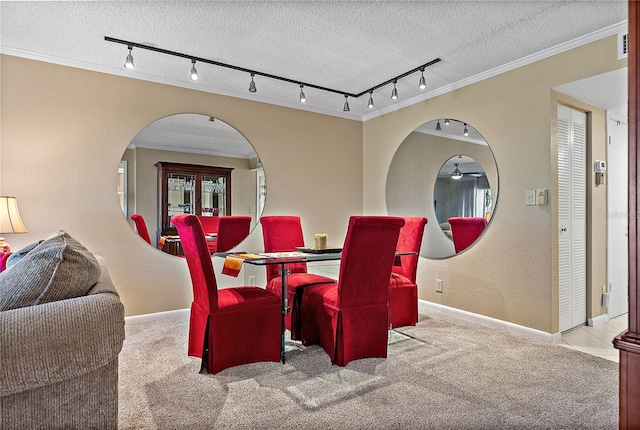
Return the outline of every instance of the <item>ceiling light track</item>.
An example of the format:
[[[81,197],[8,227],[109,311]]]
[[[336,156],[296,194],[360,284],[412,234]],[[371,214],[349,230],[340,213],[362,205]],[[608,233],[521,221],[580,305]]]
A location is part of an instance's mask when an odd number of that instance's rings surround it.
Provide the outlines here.
[[[396,84],[398,80],[419,71],[422,73],[421,78],[421,84],[424,79],[424,70],[429,67],[441,61],[441,59],[437,58],[404,73],[358,93],[351,93],[305,82],[246,68],[204,58],[152,46],[105,36],[105,41],[126,45],[129,50],[129,54],[126,59],[128,63],[130,58],[131,67],[128,68],[133,68],[133,59],[131,55],[132,48],[137,48],[151,51],[173,56],[187,59],[191,61],[195,70],[195,62],[209,64],[251,74],[253,84],[253,76],[260,76],[272,79],[295,84],[300,86],[300,88],[305,87],[317,89],[323,91],[342,95],[346,97],[358,98],[366,94],[371,94],[376,90],[384,86],[392,83]],[[255,83],[251,87],[255,89]]]

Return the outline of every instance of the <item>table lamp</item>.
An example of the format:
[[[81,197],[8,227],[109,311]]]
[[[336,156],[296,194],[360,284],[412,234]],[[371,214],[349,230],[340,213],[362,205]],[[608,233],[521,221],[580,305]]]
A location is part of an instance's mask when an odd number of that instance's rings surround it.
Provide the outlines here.
[[[16,198],[12,196],[0,196],[0,234],[11,233],[26,233],[27,231],[21,219],[19,212]],[[10,252],[10,247],[5,241],[3,237],[0,237],[0,253],[6,253]]]

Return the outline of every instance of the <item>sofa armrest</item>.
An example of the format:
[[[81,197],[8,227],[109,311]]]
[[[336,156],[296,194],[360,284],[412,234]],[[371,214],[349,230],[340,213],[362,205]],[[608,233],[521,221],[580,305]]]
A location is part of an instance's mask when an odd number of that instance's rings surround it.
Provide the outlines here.
[[[81,297],[0,312],[0,393],[1,397],[54,383],[94,371],[117,358],[124,340],[124,308],[117,295],[109,293],[99,293]]]

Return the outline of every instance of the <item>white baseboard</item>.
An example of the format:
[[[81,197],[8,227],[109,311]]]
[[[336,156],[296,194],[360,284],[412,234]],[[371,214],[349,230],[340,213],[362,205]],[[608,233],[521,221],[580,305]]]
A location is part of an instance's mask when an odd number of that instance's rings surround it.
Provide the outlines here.
[[[607,323],[610,319],[608,315],[604,314],[593,318],[588,318],[587,323],[588,326],[592,326],[593,327]]]
[[[187,315],[188,316],[191,310],[187,308],[185,309],[181,309],[154,313],[138,315],[133,316],[125,317],[125,321],[146,321],[166,319]]]
[[[436,312],[455,317],[468,321],[503,330],[516,334],[525,336],[539,340],[552,343],[559,343],[562,335],[558,332],[553,334],[544,332],[538,330],[501,320],[470,312],[423,300],[418,300],[418,309],[419,313],[427,315],[431,312]],[[124,321],[133,321],[156,320],[172,318],[189,314],[189,308],[146,314],[126,317]],[[608,316],[604,315],[592,319],[597,320],[596,324],[601,324],[608,321]],[[601,321],[604,317],[605,321]]]
[[[549,333],[501,320],[470,312],[423,300],[418,300],[418,309],[419,313],[428,315],[429,312],[436,312],[455,317],[472,322],[495,328],[504,330],[514,334],[522,335],[549,343],[559,343],[561,339],[561,333]]]

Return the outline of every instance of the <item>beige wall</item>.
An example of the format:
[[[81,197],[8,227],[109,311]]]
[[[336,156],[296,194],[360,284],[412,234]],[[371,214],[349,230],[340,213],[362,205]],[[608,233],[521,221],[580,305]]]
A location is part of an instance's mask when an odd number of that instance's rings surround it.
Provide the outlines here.
[[[444,260],[420,260],[418,271],[419,298],[552,333],[558,332],[557,265],[554,260],[557,243],[557,222],[553,212],[555,196],[555,149],[552,144],[552,126],[556,115],[552,87],[624,67],[627,60],[619,61],[616,57],[616,36],[607,38],[502,74],[374,119],[364,122],[364,188],[363,203],[365,213],[386,214],[384,194],[386,175],[396,149],[411,131],[425,122],[439,118],[455,118],[469,123],[483,135],[493,150],[499,171],[500,185],[498,201],[490,227],[479,242],[469,252]],[[592,243],[604,244],[604,188],[595,189],[590,185],[589,197],[596,200],[591,207],[594,211],[589,228]],[[591,265],[590,282],[598,288],[607,269],[603,245],[598,252],[593,245],[588,260]],[[525,189],[550,188],[550,206],[524,206]],[[601,158],[605,150],[599,136],[590,154]],[[596,304],[597,300],[592,295],[589,304],[590,317],[603,312]],[[444,293],[435,292],[435,278],[444,280]],[[601,136],[601,128],[595,132]]]
[[[253,145],[263,164],[268,185],[265,214],[295,214],[301,216],[307,242],[312,243],[314,233],[325,232],[337,241],[343,240],[349,215],[362,214],[362,123],[324,115],[56,65],[9,56],[2,56],[1,73],[1,193],[18,196],[22,217],[30,233],[8,238],[15,249],[47,236],[57,229],[65,229],[94,252],[103,255],[124,302],[127,316],[188,307],[192,299],[190,279],[184,260],[153,249],[138,238],[122,215],[116,193],[116,173],[119,162],[128,144],[139,131],[157,119],[176,113],[198,113],[216,117],[237,129]],[[254,230],[245,243],[247,249],[262,249],[261,229]],[[219,276],[220,284],[240,283],[241,279]]]
[[[553,142],[555,111],[554,86],[624,67],[627,63],[616,59],[616,40],[613,36],[362,123],[302,111],[7,56],[1,56],[2,98],[1,102],[0,193],[16,195],[29,233],[8,238],[15,248],[44,237],[56,229],[66,229],[95,252],[104,256],[130,315],[188,307],[191,297],[189,276],[183,260],[159,252],[140,241],[122,216],[115,193],[117,165],[128,143],[142,128],[161,117],[178,113],[199,113],[218,117],[241,132],[260,154],[269,187],[265,214],[296,214],[302,217],[307,243],[312,241],[315,232],[326,232],[335,244],[343,239],[349,214],[386,214],[385,183],[390,163],[398,146],[413,129],[431,119],[450,117],[468,122],[484,136],[494,152],[500,179],[498,202],[491,225],[480,242],[464,254],[444,260],[419,260],[419,298],[552,333],[558,330],[555,202],[555,148]],[[604,241],[604,187],[590,187],[591,202],[589,276],[593,289],[598,288],[605,274]],[[524,190],[550,188],[550,206],[524,206]],[[250,249],[261,249],[261,232],[258,227],[244,243]],[[589,317],[602,313],[596,292],[590,293]],[[590,158],[603,158],[604,149],[594,140]],[[435,278],[444,279],[444,294],[435,294]],[[219,276],[219,282],[227,284],[240,281]],[[601,113],[594,113],[591,120],[598,123]]]

